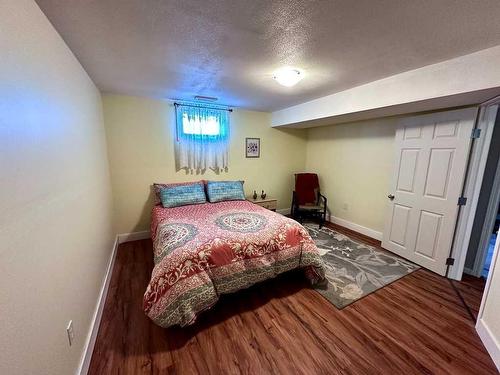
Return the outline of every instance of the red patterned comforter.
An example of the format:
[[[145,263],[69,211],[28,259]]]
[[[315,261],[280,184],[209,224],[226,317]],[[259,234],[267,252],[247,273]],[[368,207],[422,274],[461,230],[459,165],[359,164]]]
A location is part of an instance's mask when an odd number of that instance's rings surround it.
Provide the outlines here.
[[[312,283],[324,278],[324,265],[317,248],[305,228],[293,220],[246,201],[234,201],[230,202],[210,203],[172,208],[153,207],[151,232],[153,241],[155,265],[150,282],[144,297],[144,311],[157,324],[163,327],[175,325],[185,326],[193,323],[199,313],[215,304],[221,294],[231,293],[295,268],[303,267]]]

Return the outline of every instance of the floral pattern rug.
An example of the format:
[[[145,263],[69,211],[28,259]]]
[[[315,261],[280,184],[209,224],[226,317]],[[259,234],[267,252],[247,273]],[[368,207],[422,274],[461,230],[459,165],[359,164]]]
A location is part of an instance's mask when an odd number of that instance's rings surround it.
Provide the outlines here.
[[[326,281],[313,287],[339,309],[343,308],[371,293],[415,271],[420,267],[400,257],[385,251],[355,241],[347,236],[325,227],[319,229],[317,224],[307,223],[305,225],[320,251],[321,255],[326,267]]]

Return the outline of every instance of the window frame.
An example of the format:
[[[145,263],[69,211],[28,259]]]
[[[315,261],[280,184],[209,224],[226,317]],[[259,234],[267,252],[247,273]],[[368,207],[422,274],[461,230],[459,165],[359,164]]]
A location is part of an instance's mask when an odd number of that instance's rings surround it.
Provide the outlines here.
[[[207,105],[203,105],[187,103],[174,103],[176,112],[176,120],[177,140],[180,141],[181,139],[188,140],[198,140],[202,142],[217,141],[226,141],[229,137],[229,129],[230,125],[229,116],[226,112],[230,112],[233,111],[224,106]],[[198,112],[206,111],[215,113],[213,116],[207,115],[208,118],[212,116],[217,123],[219,130],[218,134],[190,133],[185,132],[184,125],[185,118],[194,118],[198,117],[201,124],[204,120],[201,115],[196,115],[196,109],[192,108],[199,108]],[[204,125],[200,124],[200,131]],[[226,120],[226,122],[221,122],[221,119]]]

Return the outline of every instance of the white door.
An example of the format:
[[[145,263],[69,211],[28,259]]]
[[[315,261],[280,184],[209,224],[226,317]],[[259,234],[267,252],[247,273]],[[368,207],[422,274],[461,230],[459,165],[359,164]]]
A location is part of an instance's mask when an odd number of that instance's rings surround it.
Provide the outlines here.
[[[402,119],[396,131],[395,149],[395,166],[393,172],[393,179],[389,196],[382,244],[384,248],[435,272],[442,275],[446,273],[446,260],[450,253],[458,211],[458,199],[461,194],[467,162],[472,131],[477,111],[476,107],[466,109],[423,115]]]

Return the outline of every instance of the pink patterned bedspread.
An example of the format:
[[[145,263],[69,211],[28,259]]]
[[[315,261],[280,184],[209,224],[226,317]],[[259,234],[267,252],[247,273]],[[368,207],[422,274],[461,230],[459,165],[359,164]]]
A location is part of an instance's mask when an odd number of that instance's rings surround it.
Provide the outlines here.
[[[306,229],[295,221],[273,212],[247,201],[228,201],[217,203],[209,203],[171,208],[153,207],[151,232],[153,241],[155,265],[150,282],[144,296],[144,311],[157,324],[163,327],[176,325],[185,326],[193,323],[199,313],[215,304],[220,295],[237,291],[295,268],[304,268],[307,277],[314,283],[324,278],[324,265],[317,248]]]

